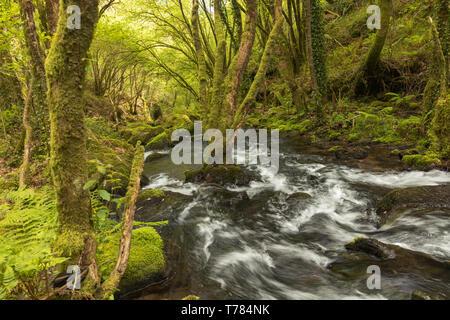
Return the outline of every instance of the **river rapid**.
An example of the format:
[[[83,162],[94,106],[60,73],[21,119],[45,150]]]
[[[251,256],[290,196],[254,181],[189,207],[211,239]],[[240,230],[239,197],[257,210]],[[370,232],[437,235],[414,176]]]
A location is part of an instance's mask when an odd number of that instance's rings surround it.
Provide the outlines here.
[[[374,218],[376,201],[392,189],[405,187],[450,184],[450,174],[442,171],[396,171],[389,167],[381,168],[375,162],[368,165],[352,165],[334,162],[288,139],[280,141],[280,167],[277,173],[259,165],[247,166],[246,169],[260,176],[247,187],[222,187],[214,185],[203,185],[184,182],[183,171],[196,166],[174,166],[169,155],[146,164],[145,174],[151,182],[143,188],[157,188],[183,195],[183,199],[172,206],[137,216],[138,221],[152,221],[169,220],[168,226],[158,228],[165,242],[169,278],[161,284],[149,286],[132,297],[139,299],[179,299],[192,293],[203,299],[410,299],[411,291],[418,288],[450,293],[450,284],[434,279],[423,279],[407,273],[384,282],[382,269],[382,289],[368,290],[365,279],[346,279],[330,271],[327,266],[345,251],[344,245],[357,237],[368,237],[409,249],[426,253],[440,260],[450,260],[450,219],[440,211],[422,217],[406,216],[397,219],[393,224],[377,229]]]

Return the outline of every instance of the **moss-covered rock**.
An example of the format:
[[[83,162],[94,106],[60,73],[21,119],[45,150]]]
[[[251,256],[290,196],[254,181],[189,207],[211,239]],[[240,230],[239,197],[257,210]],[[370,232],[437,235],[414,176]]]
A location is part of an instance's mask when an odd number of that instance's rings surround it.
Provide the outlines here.
[[[200,300],[200,298],[198,296],[194,295],[189,295],[185,297],[181,300]]]
[[[163,190],[157,189],[145,189],[147,190],[142,190],[139,194],[137,200],[137,202],[140,202],[148,200],[160,199],[160,198],[164,197],[165,194]]]
[[[186,182],[200,183],[204,182],[209,183],[213,183],[221,185],[248,185],[252,177],[247,173],[240,167],[235,165],[204,165],[201,169],[195,170],[189,170],[185,172]]]
[[[390,223],[402,214],[409,212],[409,209],[441,209],[443,208],[450,209],[450,185],[444,185],[440,186],[426,186],[397,189],[384,196],[377,204],[376,212],[379,220],[378,224],[381,226],[387,223]],[[421,210],[422,213],[427,211]]]
[[[439,164],[440,164],[440,160],[438,156],[433,154],[424,154],[426,155],[419,154],[416,154],[412,155],[407,155],[403,156],[402,161],[407,165],[413,168],[422,169],[429,169]]]
[[[168,133],[166,131],[161,133],[152,139],[146,146],[146,150],[157,150],[166,149],[170,147],[171,143]]]
[[[159,280],[163,274],[165,266],[165,262],[163,250],[163,241],[157,232],[151,227],[145,227],[133,230],[132,237],[132,242],[128,264],[127,268],[121,281],[119,288],[124,291],[136,288],[149,282]],[[103,279],[107,278],[114,267],[118,251],[120,240],[120,233],[116,232],[108,237],[99,244],[97,252],[97,262],[100,264],[104,263],[100,269],[100,273]]]
[[[152,126],[144,122],[138,122],[136,123],[128,123],[126,127],[120,131],[122,135],[127,141],[129,144],[134,145],[139,141],[144,145],[148,143],[155,137],[162,133],[165,129],[161,126]]]

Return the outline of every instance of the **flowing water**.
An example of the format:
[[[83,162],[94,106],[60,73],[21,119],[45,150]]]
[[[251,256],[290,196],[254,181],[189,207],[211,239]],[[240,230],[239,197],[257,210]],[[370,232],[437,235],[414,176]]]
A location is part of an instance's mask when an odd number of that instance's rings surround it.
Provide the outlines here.
[[[262,166],[248,166],[247,169],[256,173],[261,177],[246,187],[222,188],[218,186],[183,183],[183,171],[191,166],[174,166],[168,156],[146,165],[145,173],[150,179],[150,184],[144,188],[158,188],[186,195],[181,202],[160,212],[150,212],[143,221],[169,220],[169,224],[160,230],[166,244],[168,263],[171,267],[170,278],[163,286],[152,286],[141,292],[137,299],[179,299],[189,294],[194,294],[204,299],[408,299],[413,288],[438,289],[450,294],[450,284],[443,283],[437,279],[419,279],[413,275],[403,275],[380,290],[368,290],[365,279],[356,281],[344,279],[327,269],[327,265],[345,251],[344,245],[358,236],[370,237],[382,241],[429,254],[438,259],[450,260],[450,220],[440,211],[423,217],[405,216],[396,220],[393,224],[377,229],[374,222],[374,209],[377,200],[393,188],[430,185],[450,184],[450,174],[442,171],[423,172],[419,171],[399,172],[371,168],[361,169],[326,161],[323,157],[306,152],[300,147],[296,147],[288,140],[280,143],[280,169],[276,174]],[[299,192],[308,193],[311,197],[302,196]]]

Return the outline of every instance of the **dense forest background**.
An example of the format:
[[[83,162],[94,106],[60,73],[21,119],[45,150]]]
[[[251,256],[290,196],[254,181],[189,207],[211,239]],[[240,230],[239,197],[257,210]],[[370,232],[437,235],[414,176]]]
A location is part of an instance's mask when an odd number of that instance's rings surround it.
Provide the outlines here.
[[[141,260],[147,261],[149,272],[157,272],[164,267],[161,239],[150,223],[132,232],[135,202],[138,196],[144,151],[169,148],[171,132],[182,127],[192,131],[194,121],[203,121],[204,129],[249,127],[278,129],[288,135],[303,136],[309,143],[326,145],[331,153],[344,154],[349,146],[384,144],[393,145],[392,154],[403,160],[406,169],[448,168],[450,111],[448,84],[449,17],[447,0],[381,0],[377,1],[323,0],[107,0],[0,0],[0,238],[0,298],[49,299],[65,291],[51,288],[52,274],[70,264],[79,264],[83,271],[83,290],[70,293],[78,298],[110,298],[121,281],[135,281],[141,275],[131,266]],[[367,7],[376,3],[381,9],[381,29],[369,29]],[[81,10],[80,30],[66,27],[73,13],[67,8],[76,4]],[[116,212],[122,213],[122,224],[110,218]],[[131,233],[135,244],[130,256]]]

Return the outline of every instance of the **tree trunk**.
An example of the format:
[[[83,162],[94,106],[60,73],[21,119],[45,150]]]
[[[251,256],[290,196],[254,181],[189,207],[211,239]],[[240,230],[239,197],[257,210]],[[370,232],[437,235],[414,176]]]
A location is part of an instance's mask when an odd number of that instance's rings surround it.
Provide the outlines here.
[[[235,115],[232,127],[237,128],[242,126],[245,116],[248,112],[250,107],[254,102],[258,93],[261,88],[267,72],[273,57],[274,50],[277,44],[278,37],[282,31],[283,27],[284,18],[282,14],[282,0],[275,0],[275,22],[266,44],[259,66],[257,73],[245,98],[239,107]]]
[[[379,0],[381,19],[381,28],[377,32],[375,41],[371,47],[366,58],[359,69],[356,73],[354,78],[353,89],[354,93],[358,95],[370,93],[370,94],[374,94],[380,91],[382,75],[382,72],[380,66],[380,58],[390,27],[390,19],[393,13],[393,5],[392,0]]]
[[[212,96],[209,108],[209,119],[207,127],[210,128],[217,128],[222,127],[221,118],[223,110],[224,94],[223,90],[224,80],[224,73],[226,54],[226,43],[222,18],[220,13],[221,11],[221,0],[214,0],[214,19],[215,31],[217,39],[217,46],[215,60],[213,84],[211,96]]]
[[[28,87],[23,90],[25,98],[24,108],[23,113],[23,125],[25,132],[24,146],[23,161],[19,171],[19,187],[26,187],[27,185],[28,173],[30,165],[31,159],[32,137],[33,135],[33,130],[31,122],[31,107],[32,101],[33,83],[34,81],[32,77],[29,82]]]
[[[57,197],[57,207],[60,226],[58,237],[55,243],[55,248],[60,254],[71,258],[68,263],[79,264],[81,268],[89,268],[89,274],[90,284],[95,285],[99,282],[95,260],[95,238],[93,226],[91,219],[92,215],[89,192],[83,189],[87,179],[86,129],[84,119],[83,89],[87,63],[87,54],[93,38],[95,28],[98,18],[98,0],[61,0],[58,27],[46,63],[48,86],[48,99],[50,111],[51,129],[51,158],[50,163],[52,175]],[[67,29],[67,7],[76,4],[81,10],[81,29]]]
[[[231,114],[235,113],[238,105],[239,91],[243,78],[244,73],[247,67],[252,51],[256,34],[258,4],[258,0],[247,0],[245,24],[245,29],[242,38],[238,53],[233,62],[229,73],[231,77],[230,85],[231,87],[228,93],[227,98],[228,107]]]
[[[443,157],[448,157],[450,153],[449,139],[450,135],[450,95],[448,91],[447,74],[446,63],[438,32],[431,18],[430,17],[431,30],[434,43],[434,51],[433,49],[434,62],[432,78],[429,79],[437,86],[438,94],[437,100],[434,106],[434,116],[432,122],[431,132],[432,142],[432,149],[442,154]],[[433,77],[435,80],[439,79],[439,81],[433,81]]]
[[[201,40],[199,30],[199,4],[198,0],[193,0],[192,16],[191,25],[192,23],[193,37],[194,45],[196,52],[198,67],[199,91],[200,102],[203,114],[207,114],[207,78],[208,80],[207,72],[206,63]]]
[[[36,137],[37,142],[45,145],[48,140],[47,124],[48,120],[48,110],[46,98],[46,93],[47,89],[46,82],[46,74],[44,65],[45,61],[45,55],[40,43],[36,28],[34,17],[34,13],[35,9],[32,0],[19,0],[23,30],[26,45],[30,59],[33,92],[25,91],[24,96],[27,96],[28,104],[26,100],[25,102],[23,123],[25,132],[24,149],[24,159],[20,172],[20,183],[24,186],[26,182],[30,160],[30,153],[33,135],[40,135],[40,137]],[[35,115],[34,120],[31,116],[30,106],[33,100]]]
[[[392,15],[393,7],[392,0],[380,0],[379,4],[381,11],[381,29],[377,32],[375,41],[370,50],[365,62],[365,68],[369,74],[374,74],[377,70],[378,65],[381,53],[383,49],[388,33],[390,25],[390,19]]]
[[[306,26],[306,32],[307,52],[308,62],[310,73],[311,82],[313,90],[318,90],[318,86],[314,65],[313,52],[312,43],[311,12],[311,0],[305,0],[305,4]]]
[[[450,44],[450,33],[448,28],[449,20],[449,0],[438,0],[437,8],[438,16],[437,26],[437,30],[439,34],[440,41],[445,62],[445,67],[447,71],[447,81],[450,74],[448,71],[449,65],[449,57],[448,52]]]
[[[45,0],[45,5],[47,20],[48,31],[51,36],[55,33],[57,28],[58,22],[59,2],[59,0]]]

